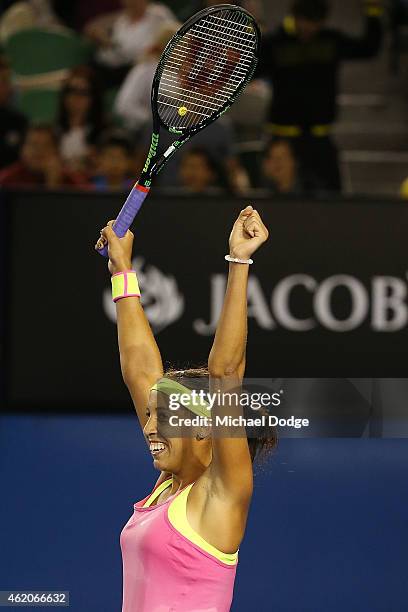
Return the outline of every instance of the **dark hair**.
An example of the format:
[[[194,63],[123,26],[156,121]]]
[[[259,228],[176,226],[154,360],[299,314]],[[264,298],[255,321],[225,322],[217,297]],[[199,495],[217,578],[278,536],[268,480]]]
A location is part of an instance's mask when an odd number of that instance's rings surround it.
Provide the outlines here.
[[[295,17],[302,17],[311,21],[318,22],[326,20],[328,16],[329,12],[329,5],[327,0],[295,0],[292,6],[292,12]]]
[[[265,432],[263,436],[254,438],[248,438],[248,444],[252,462],[265,460],[269,454],[277,447],[277,434],[275,428],[268,428]],[[165,373],[165,377],[176,381],[188,387],[188,379],[202,379],[203,385],[195,383],[195,389],[198,391],[203,390],[208,392],[209,388],[209,371],[207,366],[199,366],[183,370],[179,370],[170,368]],[[267,414],[266,409],[257,411],[258,415]]]
[[[69,83],[71,79],[76,77],[85,79],[89,84],[91,100],[90,107],[87,114],[86,121],[89,127],[88,142],[92,144],[96,142],[103,127],[103,117],[102,96],[98,80],[92,68],[84,65],[76,67],[72,69],[60,94],[59,105],[59,109],[56,123],[59,130],[63,133],[69,130],[69,117],[66,109],[65,98],[69,90]]]

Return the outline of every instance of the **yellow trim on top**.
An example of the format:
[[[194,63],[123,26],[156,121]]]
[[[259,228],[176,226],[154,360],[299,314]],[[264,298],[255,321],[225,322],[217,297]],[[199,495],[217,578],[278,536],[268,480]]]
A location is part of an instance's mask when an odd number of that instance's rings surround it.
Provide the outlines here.
[[[238,551],[230,554],[222,552],[210,544],[199,535],[190,525],[188,521],[186,512],[188,495],[194,483],[192,483],[181,492],[171,503],[168,509],[168,517],[170,522],[175,529],[177,531],[187,539],[200,548],[218,560],[228,565],[236,565],[238,558]]]
[[[172,485],[172,479],[167,479],[158,486],[149,497],[142,507],[146,508],[150,507],[153,503],[165,489]]]

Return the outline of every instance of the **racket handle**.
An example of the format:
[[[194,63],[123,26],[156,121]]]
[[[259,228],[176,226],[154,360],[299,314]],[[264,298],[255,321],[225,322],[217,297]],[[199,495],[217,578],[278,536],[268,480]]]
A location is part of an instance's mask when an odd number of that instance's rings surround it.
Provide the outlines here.
[[[130,193],[117,218],[113,226],[114,231],[119,238],[122,238],[126,233],[140,209],[150,190],[137,184],[136,184]],[[108,257],[108,248],[106,244],[101,249],[97,249],[97,252],[104,257]]]

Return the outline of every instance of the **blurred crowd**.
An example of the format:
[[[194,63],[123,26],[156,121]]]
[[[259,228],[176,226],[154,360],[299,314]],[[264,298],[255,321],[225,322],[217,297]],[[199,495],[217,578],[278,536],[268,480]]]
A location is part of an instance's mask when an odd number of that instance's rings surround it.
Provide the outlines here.
[[[150,141],[151,124],[150,89],[157,62],[168,41],[185,18],[201,8],[220,3],[215,1],[183,0],[164,3],[145,0],[27,0],[7,3],[0,22],[0,184],[9,187],[79,187],[91,190],[128,190],[141,171]],[[255,15],[263,28],[261,56],[255,78],[228,114],[193,138],[169,163],[157,179],[157,186],[178,193],[202,194],[225,193],[243,194],[251,188],[288,196],[341,193],[342,185],[337,148],[331,133],[337,115],[338,73],[343,61],[376,57],[381,47],[383,31],[381,0],[362,1],[361,35],[355,36],[326,26],[330,8],[329,0],[288,0],[288,17],[269,32],[264,25],[263,3],[256,0],[239,2]],[[71,32],[89,47],[88,61],[51,74],[57,98],[52,120],[40,121],[21,103],[22,89],[41,89],[50,75],[16,78],[16,45],[20,39],[21,54],[25,54],[23,32],[34,28],[66,36]],[[171,135],[165,135],[161,147],[171,143]],[[244,146],[249,140],[252,144],[249,152]]]

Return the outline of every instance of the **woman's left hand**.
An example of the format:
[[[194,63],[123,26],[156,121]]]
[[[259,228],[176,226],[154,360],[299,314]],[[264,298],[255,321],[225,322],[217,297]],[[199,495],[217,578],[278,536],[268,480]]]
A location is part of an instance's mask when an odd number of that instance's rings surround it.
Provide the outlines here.
[[[247,206],[240,214],[234,225],[229,239],[230,253],[231,257],[242,259],[249,259],[258,248],[268,239],[269,233],[259,214],[252,206]]]

